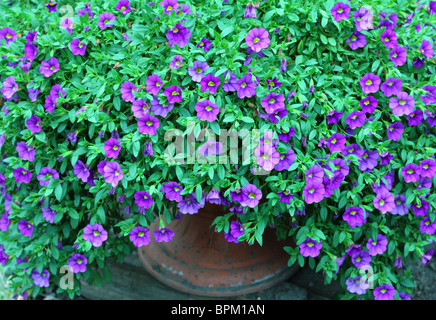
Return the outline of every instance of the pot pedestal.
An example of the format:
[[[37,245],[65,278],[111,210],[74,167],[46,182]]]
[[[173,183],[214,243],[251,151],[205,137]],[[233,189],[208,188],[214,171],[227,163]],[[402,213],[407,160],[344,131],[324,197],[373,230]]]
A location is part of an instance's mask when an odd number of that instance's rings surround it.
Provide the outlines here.
[[[224,213],[221,206],[211,204],[207,204],[204,208],[195,215],[184,215],[181,220],[173,220],[168,227],[173,230],[175,234],[172,241],[158,243],[152,239],[149,245],[138,248],[140,258],[146,270],[158,280],[171,287],[187,293],[204,296],[227,297],[256,292],[267,289],[287,279],[297,270],[295,266],[290,268],[286,265],[290,256],[283,250],[283,246],[291,244],[287,242],[278,242],[272,229],[266,228],[263,237],[263,245],[260,246],[256,243],[251,246],[244,242],[238,243],[231,243],[224,239],[224,233],[215,233],[210,226],[215,217]],[[158,221],[150,226],[150,234],[159,228]]]

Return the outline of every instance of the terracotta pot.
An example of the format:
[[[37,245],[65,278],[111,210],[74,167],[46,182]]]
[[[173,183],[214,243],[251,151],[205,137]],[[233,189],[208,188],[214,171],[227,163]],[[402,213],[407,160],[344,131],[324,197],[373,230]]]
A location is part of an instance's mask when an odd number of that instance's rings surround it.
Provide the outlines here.
[[[287,242],[278,242],[272,229],[266,227],[263,239],[263,245],[259,247],[257,243],[251,246],[244,242],[238,243],[231,243],[224,239],[224,233],[215,233],[211,225],[216,216],[224,214],[222,206],[207,204],[199,213],[192,215],[184,215],[181,220],[173,220],[169,226],[175,233],[173,240],[166,243],[158,243],[152,240],[148,246],[138,248],[140,258],[147,271],[157,279],[171,287],[187,293],[206,296],[225,297],[251,293],[270,288],[276,284],[285,280],[296,272],[296,266],[289,268],[287,264],[289,256],[282,248],[286,245],[291,245]],[[151,234],[160,226],[156,223],[150,227]]]

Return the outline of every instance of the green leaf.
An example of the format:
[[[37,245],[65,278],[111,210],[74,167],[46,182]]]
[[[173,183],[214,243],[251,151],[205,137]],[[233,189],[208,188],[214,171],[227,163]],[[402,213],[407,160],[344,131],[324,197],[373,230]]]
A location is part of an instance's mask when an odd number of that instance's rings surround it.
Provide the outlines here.
[[[196,187],[195,191],[196,195],[196,199],[200,204],[203,195],[202,188],[201,184],[198,184]]]
[[[63,196],[63,191],[61,183],[60,185],[59,183],[56,187],[54,192],[55,194],[56,199],[60,202],[62,200]]]
[[[234,27],[232,26],[231,26],[224,28],[224,29],[221,33],[221,38],[223,38],[228,35],[232,33],[234,31]]]

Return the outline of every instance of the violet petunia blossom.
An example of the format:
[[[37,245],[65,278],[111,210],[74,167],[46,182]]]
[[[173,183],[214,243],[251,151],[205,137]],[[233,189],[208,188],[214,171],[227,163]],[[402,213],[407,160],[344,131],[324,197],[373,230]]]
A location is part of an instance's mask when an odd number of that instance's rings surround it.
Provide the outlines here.
[[[381,191],[383,192],[379,192],[373,200],[374,207],[379,210],[380,210],[382,214],[384,214],[388,212],[392,212],[394,210],[395,206],[394,196],[390,193],[386,191]]]
[[[380,88],[383,93],[386,97],[389,97],[393,95],[397,95],[402,92],[402,80],[394,78],[388,78],[386,81],[381,84]]]
[[[55,2],[52,0],[51,0],[46,4],[43,5],[46,6],[48,8],[48,12],[56,12],[57,10],[57,2]]]
[[[294,197],[294,195],[290,193],[290,191],[286,189],[280,192],[278,192],[278,194],[280,197],[280,202],[281,202],[285,203],[290,204],[290,200]]]
[[[223,90],[227,92],[232,92],[237,91],[237,80],[238,82],[236,75],[234,74],[230,71],[225,71],[224,74]]]
[[[275,165],[278,164],[280,155],[276,150],[274,147],[269,144],[261,144],[254,150],[254,154],[258,160],[255,162],[265,170],[267,171],[271,171],[273,170]]]
[[[274,111],[274,112],[268,115],[268,119],[273,123],[277,123],[279,120],[277,117],[281,118],[280,119],[280,120],[284,118],[288,114],[288,110],[284,108],[281,108]]]
[[[169,112],[174,108],[174,103],[170,103],[169,104],[168,99],[160,98],[154,96],[152,102],[151,100],[151,105],[150,110],[154,115],[159,116],[165,118],[167,117]],[[162,100],[160,99],[164,100],[166,101],[160,101]]]
[[[147,92],[153,95],[158,95],[159,92],[163,85],[163,81],[157,74],[153,74],[149,76],[146,81],[146,88]]]
[[[262,197],[262,193],[260,189],[258,189],[256,185],[252,184],[247,184],[247,185],[241,188],[241,189],[243,196],[243,201],[239,204],[243,207],[248,207],[252,208],[256,207],[259,203],[259,202]]]
[[[80,41],[80,40],[76,38],[77,39],[72,40],[70,44],[70,48],[73,54],[75,55],[79,55],[84,56],[86,48],[86,44],[81,42]]]
[[[346,122],[351,129],[354,129],[363,126],[365,122],[366,118],[366,116],[364,112],[362,111],[354,111],[350,113],[350,115],[346,118]]]
[[[94,14],[91,10],[90,6],[92,5],[88,2],[86,2],[84,8],[78,10],[78,15],[81,16],[85,17],[86,12],[87,13],[89,17],[89,20],[91,20]]]
[[[84,182],[86,183],[90,174],[90,172],[89,167],[80,160],[77,160],[77,161],[73,168],[74,168],[74,173],[78,179],[80,179]]]
[[[3,98],[8,100],[12,98],[14,94],[18,91],[18,85],[16,82],[14,77],[12,76],[8,76],[3,82],[3,87],[1,90],[2,95],[3,93]]]
[[[381,152],[380,155],[380,165],[386,165],[390,164],[391,160],[393,159],[393,155],[391,153],[387,152]]]
[[[335,110],[330,110],[327,115],[326,117],[327,121],[327,124],[333,124],[338,123],[343,114],[342,112],[339,112]]]
[[[70,36],[72,33],[73,27],[74,29],[74,24],[73,20],[67,17],[68,18],[63,19],[60,25],[61,27],[61,28],[65,29],[69,32]]]
[[[212,122],[216,120],[219,112],[219,108],[217,105],[206,99],[207,100],[200,101],[196,103],[195,110],[196,110],[198,119],[205,121]]]
[[[420,53],[422,53],[426,59],[429,59],[433,57],[434,55],[434,50],[432,44],[427,40],[423,40],[421,45],[419,49]]]
[[[283,83],[279,82],[277,78],[275,77],[271,80],[267,79],[266,82],[267,82],[268,90],[275,89],[279,88],[282,84]]]
[[[151,141],[146,141],[144,145],[144,150],[143,155],[155,156],[154,155],[153,146]]]
[[[197,60],[194,62],[192,67],[188,68],[188,74],[193,78],[191,79],[195,82],[200,82],[203,76],[204,76],[204,72],[209,68],[209,65],[205,62]]]
[[[380,82],[380,77],[372,73],[368,73],[363,76],[362,76],[360,80],[360,84],[364,93],[374,93],[378,91],[381,80]]]
[[[408,214],[410,206],[406,204],[406,196],[404,195],[396,195],[394,199],[395,201],[395,207],[391,212],[391,214],[403,216],[407,214]]]
[[[144,134],[155,135],[160,124],[159,119],[150,114],[148,114],[143,117],[137,120],[139,133],[140,132]]]
[[[42,167],[40,170],[39,174],[37,175],[37,179],[40,183],[41,186],[46,186],[47,188],[50,182],[50,179],[58,179],[59,177],[59,173],[54,169],[50,167]]]
[[[84,256],[78,253],[76,253],[68,259],[68,266],[70,267],[70,271],[74,273],[85,272],[87,268],[86,266],[88,262],[88,259]]]
[[[191,33],[189,29],[177,23],[174,27],[173,29],[169,29],[166,34],[166,38],[168,39],[169,46],[173,48],[176,43],[179,47],[184,48],[189,42],[189,40],[191,36]]]
[[[195,193],[190,193],[186,199],[183,199],[177,203],[177,205],[181,214],[194,214],[198,213],[199,209],[203,208],[205,204],[205,198],[203,194],[200,203],[197,199]]]
[[[37,116],[32,114],[31,118],[26,121],[27,128],[30,129],[32,134],[34,134],[39,132],[42,130],[41,121],[40,117]]]
[[[120,144],[118,140],[114,138],[110,138],[110,139],[106,141],[104,145],[105,155],[109,158],[117,159],[121,148]]]
[[[305,180],[307,184],[314,183],[322,183],[323,179],[323,178],[325,175],[324,169],[317,165],[313,165],[306,173],[305,176]]]
[[[337,152],[335,151],[341,152],[345,147],[346,140],[345,136],[340,133],[334,133],[334,134],[330,136],[327,140],[327,145],[329,148],[331,153],[332,152]]]
[[[121,11],[123,15],[125,15],[131,11],[130,2],[129,0],[119,0],[115,8],[117,10]]]
[[[246,6],[246,8],[243,17],[246,18],[250,18],[257,19],[257,14],[255,6],[252,2],[248,2]]]
[[[34,285],[40,287],[49,287],[49,280],[50,274],[48,270],[44,269],[43,269],[40,274],[37,269],[35,267],[31,274],[32,278],[34,281]],[[50,3],[52,2],[51,0]]]
[[[358,31],[364,30],[368,30],[373,28],[372,22],[373,18],[373,14],[368,10],[364,7],[361,7],[353,13],[354,20],[356,29]]]
[[[426,265],[432,258],[434,254],[434,248],[431,248],[425,252],[421,257],[421,262],[422,260],[423,265]]]
[[[436,232],[436,221],[432,223],[430,219],[431,218],[427,216],[423,218],[420,223],[420,232],[423,233],[431,235],[434,235]]]
[[[424,115],[421,109],[416,109],[407,116],[408,118],[408,122],[409,126],[416,126],[420,125],[423,119],[424,119]]]
[[[362,171],[369,172],[374,168],[377,166],[378,156],[379,158],[379,153],[377,150],[371,151],[366,149],[363,153],[359,162],[359,169]]]
[[[115,15],[113,13],[107,12],[105,12],[100,14],[98,23],[97,24],[101,30],[103,30],[107,28],[111,28],[115,25],[109,23],[112,21],[115,21],[116,19]]]
[[[332,8],[330,12],[333,16],[334,20],[338,22],[342,20],[347,20],[349,17],[350,10],[350,6],[349,5],[342,2],[337,2]]]
[[[386,237],[381,234],[378,234],[376,239],[369,238],[366,245],[368,252],[371,256],[376,256],[374,255],[382,254],[387,250],[387,246],[388,242]]]
[[[148,228],[139,226],[135,226],[131,231],[129,234],[129,238],[132,242],[135,247],[139,247],[148,245],[149,244],[151,239],[150,236],[150,232]]]
[[[365,47],[367,43],[365,35],[357,31],[354,31],[352,35],[346,40],[346,43],[349,43],[349,47],[353,50],[357,50],[356,49]]]
[[[429,178],[433,178],[436,172],[436,161],[432,159],[424,159],[426,160],[422,160],[420,164],[420,173],[422,177]]]
[[[167,228],[160,228],[153,233],[154,239],[155,237],[156,242],[168,242],[172,240],[175,234],[171,229]]]
[[[3,39],[5,40],[7,46],[9,46],[9,43],[16,40],[17,36],[17,35],[15,31],[8,27],[3,27],[5,28],[0,29],[0,40]]]
[[[296,157],[294,152],[292,149],[288,149],[286,153],[284,154],[280,154],[279,158],[279,162],[276,165],[274,169],[278,171],[288,170],[291,165],[293,164]]]
[[[95,247],[100,247],[103,243],[103,242],[107,240],[108,236],[108,232],[104,229],[102,225],[101,225],[97,223],[93,224],[89,224],[84,228],[83,233],[83,240],[91,242],[91,244]]]
[[[132,105],[131,109],[132,109],[134,117],[138,119],[148,114],[148,113],[150,109],[149,105],[146,103],[144,99],[138,99],[133,102]]]
[[[394,300],[395,290],[396,289],[392,286],[387,284],[383,284],[383,285],[376,287],[373,292],[374,296],[374,300]]]
[[[205,52],[209,51],[212,47],[212,45],[213,45],[211,41],[205,38],[202,38],[197,46],[197,47],[202,48]]]
[[[415,104],[415,101],[413,97],[409,95],[405,92],[401,92],[397,94],[397,98],[393,97],[392,96],[389,100],[389,106],[392,110],[393,114],[397,116],[408,115],[413,112],[413,108]]]
[[[182,94],[182,88],[175,85],[168,86],[170,87],[165,88],[164,93],[167,98],[169,103],[181,102],[183,101]]]
[[[413,60],[412,64],[417,68],[415,69],[418,69],[424,65],[424,59],[419,57],[417,57]]]
[[[146,209],[148,209],[152,206],[153,202],[153,200],[150,195],[147,191],[138,191],[134,193],[135,203],[138,207],[142,207]]]
[[[348,292],[353,293],[360,295],[362,295],[366,293],[368,288],[369,288],[368,280],[366,278],[366,282],[362,282],[365,280],[360,277],[361,276],[356,276],[353,278],[349,277],[345,282]]]
[[[353,207],[348,207],[345,211],[342,217],[344,221],[346,221],[352,229],[353,228],[358,227],[364,225],[366,222],[365,214],[364,210],[360,207],[352,206]]]
[[[21,159],[32,162],[35,160],[35,151],[32,145],[27,145],[27,143],[25,142],[18,142],[16,148],[18,155]]]
[[[110,162],[107,162],[103,169],[104,173],[104,180],[108,183],[110,183],[113,188],[115,188],[119,182],[120,181],[121,181],[124,175],[122,170],[118,162],[114,161]]]
[[[253,97],[256,93],[256,89],[257,85],[252,81],[252,77],[251,74],[248,74],[243,76],[238,80],[236,84],[237,90],[237,96],[241,99],[245,98],[245,97],[249,98]]]
[[[122,95],[121,97],[124,101],[129,102],[134,102],[135,100],[135,98],[134,93],[137,92],[137,87],[132,82],[128,81],[124,81],[124,82],[125,83],[121,84],[121,88],[120,90]]]
[[[180,4],[176,1],[178,0],[164,0],[158,4],[164,8],[164,14],[170,15],[172,11],[178,12],[177,11],[178,7]]]
[[[255,52],[259,52],[263,49],[266,49],[269,45],[270,44],[269,33],[266,29],[262,28],[252,28],[248,33],[248,34],[245,39],[247,45]]]
[[[48,206],[48,208],[45,208],[44,205],[41,205],[42,215],[44,219],[50,223],[54,223],[54,220],[57,212],[50,208],[52,207]]]
[[[183,190],[183,189],[180,185],[173,181],[169,181],[171,182],[167,182],[163,187],[163,191],[165,195],[165,197],[169,200],[178,202],[182,201],[183,197],[182,199],[181,193]]]
[[[284,109],[285,107],[284,101],[284,97],[281,93],[279,94],[278,94],[274,92],[270,92],[267,96],[262,99],[261,104],[265,109],[268,114],[271,114],[280,109]]]
[[[422,88],[422,89],[428,92],[427,93],[425,96],[420,96],[420,99],[423,100],[423,101],[425,105],[432,104],[436,103],[436,86],[428,85],[427,85]]]
[[[25,236],[32,237],[33,233],[33,225],[29,222],[23,219],[21,219],[18,223],[18,228],[21,234]]]
[[[421,173],[421,167],[413,163],[410,163],[405,166],[405,167],[401,169],[401,175],[403,176],[404,180],[406,183],[413,182],[417,182]]]
[[[20,167],[13,170],[13,174],[16,181],[16,182],[29,184],[32,177],[32,173],[28,170],[22,167]]]
[[[405,48],[400,46],[396,46],[390,51],[389,56],[390,60],[394,62],[394,67],[401,66],[405,64],[407,59],[407,53]]]
[[[351,261],[354,266],[358,269],[362,268],[363,267],[369,266],[372,259],[368,252],[364,251],[366,250],[356,249],[351,255]]]
[[[34,43],[26,43],[24,47],[25,57],[31,62],[33,62],[38,52],[38,46]]]
[[[182,56],[178,55],[176,56],[174,56],[170,64],[170,69],[178,69],[182,64],[183,60]]]
[[[372,96],[367,96],[367,97],[360,100],[360,105],[362,108],[362,112],[369,113],[373,113],[378,104],[378,103],[377,99]]]
[[[212,74],[207,74],[209,75],[204,76],[200,81],[201,88],[199,89],[203,92],[206,92],[208,89],[210,94],[215,94],[220,84],[220,81],[218,77],[216,77]]]
[[[400,122],[396,122],[388,126],[388,139],[391,140],[396,141],[400,140],[402,135],[404,131],[404,125]]]
[[[281,60],[281,64],[280,67],[279,72],[283,72],[283,73],[287,71],[287,61],[285,57],[284,56]]]
[[[317,242],[312,239],[308,237],[307,237],[305,241],[300,244],[299,245],[299,250],[301,255],[305,257],[317,257],[320,253],[321,248],[322,250],[322,244],[321,242]]]
[[[386,48],[394,48],[396,47],[398,43],[397,40],[398,38],[395,32],[396,31],[394,31],[390,29],[387,29],[383,32],[382,32],[380,37],[383,43],[385,44]]]
[[[322,183],[312,182],[310,182],[304,187],[303,192],[303,196],[306,203],[308,204],[321,202],[324,198],[325,190],[325,188]]]
[[[59,71],[59,63],[57,58],[56,57],[52,57],[47,61],[42,61],[39,69],[40,73],[44,75],[44,76],[48,78],[49,77],[58,71]]]

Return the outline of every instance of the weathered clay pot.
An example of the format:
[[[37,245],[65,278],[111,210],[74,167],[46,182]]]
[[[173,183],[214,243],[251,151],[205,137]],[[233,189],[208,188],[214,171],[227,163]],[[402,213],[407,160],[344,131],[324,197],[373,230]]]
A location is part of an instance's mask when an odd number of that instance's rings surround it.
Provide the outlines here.
[[[257,243],[251,246],[244,242],[238,243],[231,243],[224,239],[224,233],[215,233],[211,225],[216,216],[224,214],[222,206],[208,204],[195,215],[184,215],[181,220],[173,220],[169,226],[175,233],[173,240],[169,242],[156,243],[153,238],[149,245],[138,248],[140,258],[147,271],[157,279],[171,287],[187,293],[206,296],[225,297],[251,293],[270,288],[276,284],[289,278],[296,270],[296,266],[289,268],[287,264],[289,256],[283,249],[283,245],[290,245],[286,242],[278,242],[272,229],[266,228],[263,238],[263,245],[259,247]],[[151,235],[158,227],[158,223],[150,226]]]

